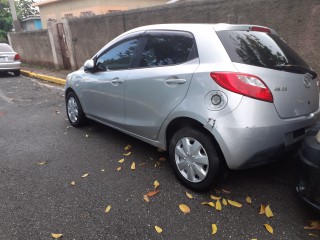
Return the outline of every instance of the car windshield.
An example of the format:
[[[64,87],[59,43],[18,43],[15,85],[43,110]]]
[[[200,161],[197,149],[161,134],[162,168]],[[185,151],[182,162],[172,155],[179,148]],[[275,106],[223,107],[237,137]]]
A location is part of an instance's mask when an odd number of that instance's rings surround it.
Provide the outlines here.
[[[6,44],[0,44],[0,52],[13,52],[12,48],[8,45]]]
[[[234,62],[269,68],[274,69],[279,69],[279,66],[298,66],[306,69],[310,69],[307,63],[292,49],[280,38],[276,35],[269,33],[254,31],[219,31],[217,33],[220,39],[228,53],[230,58]],[[294,68],[287,68],[282,70],[291,70]]]

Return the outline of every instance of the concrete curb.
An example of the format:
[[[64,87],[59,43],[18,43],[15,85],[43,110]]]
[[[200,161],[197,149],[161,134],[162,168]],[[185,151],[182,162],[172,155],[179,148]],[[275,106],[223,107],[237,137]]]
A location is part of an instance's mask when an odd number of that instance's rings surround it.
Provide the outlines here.
[[[46,81],[47,81],[61,85],[65,86],[64,85],[66,84],[66,80],[64,79],[59,78],[45,75],[41,74],[39,74],[29,71],[25,70],[21,70],[21,73],[24,75],[34,78],[40,79]]]

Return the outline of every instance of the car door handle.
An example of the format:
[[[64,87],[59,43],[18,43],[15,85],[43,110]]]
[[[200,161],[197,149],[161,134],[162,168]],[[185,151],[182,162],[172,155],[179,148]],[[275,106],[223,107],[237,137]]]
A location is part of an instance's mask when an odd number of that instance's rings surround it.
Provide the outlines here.
[[[119,78],[116,78],[112,79],[111,83],[114,85],[118,85],[124,82],[124,80]]]
[[[169,84],[182,84],[186,83],[186,79],[168,79],[164,81],[166,82],[164,83]]]

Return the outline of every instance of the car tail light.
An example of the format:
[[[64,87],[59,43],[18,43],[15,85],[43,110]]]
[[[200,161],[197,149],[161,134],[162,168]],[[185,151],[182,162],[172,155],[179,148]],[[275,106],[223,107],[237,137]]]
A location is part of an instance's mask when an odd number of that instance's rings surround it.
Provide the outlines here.
[[[14,58],[14,60],[20,60],[21,59],[19,54],[16,54]]]
[[[209,74],[213,80],[219,85],[224,88],[230,91],[246,96],[256,99],[269,102],[273,102],[273,97],[271,92],[262,80],[256,76],[242,73],[226,72],[213,72]]]
[[[263,32],[267,33],[271,33],[271,30],[269,28],[254,26],[256,27],[252,27],[251,30],[252,31]]]

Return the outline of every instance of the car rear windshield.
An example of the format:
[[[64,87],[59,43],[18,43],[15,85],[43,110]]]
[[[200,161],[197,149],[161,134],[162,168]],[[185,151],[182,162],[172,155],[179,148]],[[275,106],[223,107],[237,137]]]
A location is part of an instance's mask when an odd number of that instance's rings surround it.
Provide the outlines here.
[[[292,49],[280,38],[276,35],[269,33],[254,31],[219,31],[217,33],[224,46],[230,57],[233,62],[241,63],[256,66],[269,68],[276,69],[280,66],[285,65],[285,66],[292,65],[303,67],[309,69],[309,67],[305,61]]]
[[[12,48],[8,45],[6,44],[0,44],[0,52],[13,52]]]

